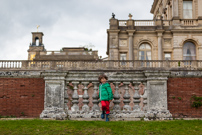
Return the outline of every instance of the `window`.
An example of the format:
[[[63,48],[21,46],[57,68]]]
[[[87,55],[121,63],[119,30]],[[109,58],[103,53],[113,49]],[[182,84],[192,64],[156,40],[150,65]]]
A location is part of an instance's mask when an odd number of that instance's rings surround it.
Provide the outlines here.
[[[164,56],[165,60],[171,60],[171,53],[164,53]]]
[[[183,1],[183,15],[184,19],[192,19],[192,1]]]
[[[151,60],[151,46],[149,44],[145,43],[141,45],[140,44],[139,51],[139,60]]]
[[[126,55],[127,57],[126,53],[120,53],[120,60],[123,62],[119,63],[122,65],[126,65],[125,61],[124,63],[123,61],[126,60]]]
[[[186,42],[183,47],[183,60],[196,60],[196,46],[191,42]]]
[[[37,36],[35,39],[36,46],[39,46],[39,38]]]

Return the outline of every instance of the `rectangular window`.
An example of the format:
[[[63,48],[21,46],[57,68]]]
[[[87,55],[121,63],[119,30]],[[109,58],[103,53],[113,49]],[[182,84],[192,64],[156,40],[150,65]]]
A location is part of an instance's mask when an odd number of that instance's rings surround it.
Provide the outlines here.
[[[183,18],[186,19],[192,19],[192,1],[183,1]]]
[[[171,60],[171,53],[165,53],[164,56],[165,60]]]
[[[120,63],[122,66],[126,65],[126,62],[123,62],[124,61],[126,60],[127,54],[125,53],[120,53],[120,59],[122,62]]]

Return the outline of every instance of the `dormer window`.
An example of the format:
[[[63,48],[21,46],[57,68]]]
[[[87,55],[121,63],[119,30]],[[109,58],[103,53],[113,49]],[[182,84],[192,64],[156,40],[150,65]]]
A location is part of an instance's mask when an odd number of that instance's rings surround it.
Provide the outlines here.
[[[192,5],[192,1],[189,1],[185,0],[187,1],[184,0],[183,3],[183,18],[186,19],[192,19],[193,17],[192,18],[193,14],[192,11],[193,13]]]

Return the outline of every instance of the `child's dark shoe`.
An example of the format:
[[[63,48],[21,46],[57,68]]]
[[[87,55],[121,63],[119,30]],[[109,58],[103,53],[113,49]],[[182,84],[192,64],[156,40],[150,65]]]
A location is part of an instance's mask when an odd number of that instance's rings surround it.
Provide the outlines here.
[[[105,117],[105,111],[102,111],[101,118],[104,119]]]
[[[106,122],[110,121],[109,120],[109,114],[106,114]]]

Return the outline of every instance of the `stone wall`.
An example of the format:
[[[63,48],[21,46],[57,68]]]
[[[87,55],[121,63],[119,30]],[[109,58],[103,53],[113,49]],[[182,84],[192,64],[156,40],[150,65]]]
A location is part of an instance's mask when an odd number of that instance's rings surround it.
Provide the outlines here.
[[[187,118],[185,117],[190,117],[197,118],[202,117],[202,107],[199,107],[198,109],[191,107],[190,98],[194,95],[202,97],[202,78],[169,78],[168,81],[168,88],[167,86],[168,94],[168,109],[172,115],[174,117],[178,117],[176,118],[182,117]]]
[[[0,115],[3,116],[10,116],[12,115],[18,117],[39,117],[44,108],[44,96],[45,82],[43,78],[0,78]]]
[[[100,114],[100,105],[98,102],[97,92],[98,88],[98,82],[97,77],[104,72],[104,71],[44,71],[22,71],[18,72],[11,71],[13,72],[4,72],[0,73],[0,115],[7,116],[13,115],[19,117],[34,117],[64,119],[68,116],[68,118],[72,119],[85,118],[90,119],[99,118]],[[162,71],[152,70],[150,71],[105,71],[105,74],[109,77],[108,83],[110,81],[116,99],[109,105],[113,108],[111,117],[115,119],[129,118],[139,118],[144,117],[153,118],[157,116],[160,118],[170,118],[170,113],[174,117],[178,118],[181,117],[191,117],[198,118],[202,116],[202,106],[197,109],[191,107],[190,99],[192,95],[202,96],[202,71]],[[125,111],[124,112],[124,108],[129,110]],[[140,87],[141,82],[143,85]]]

